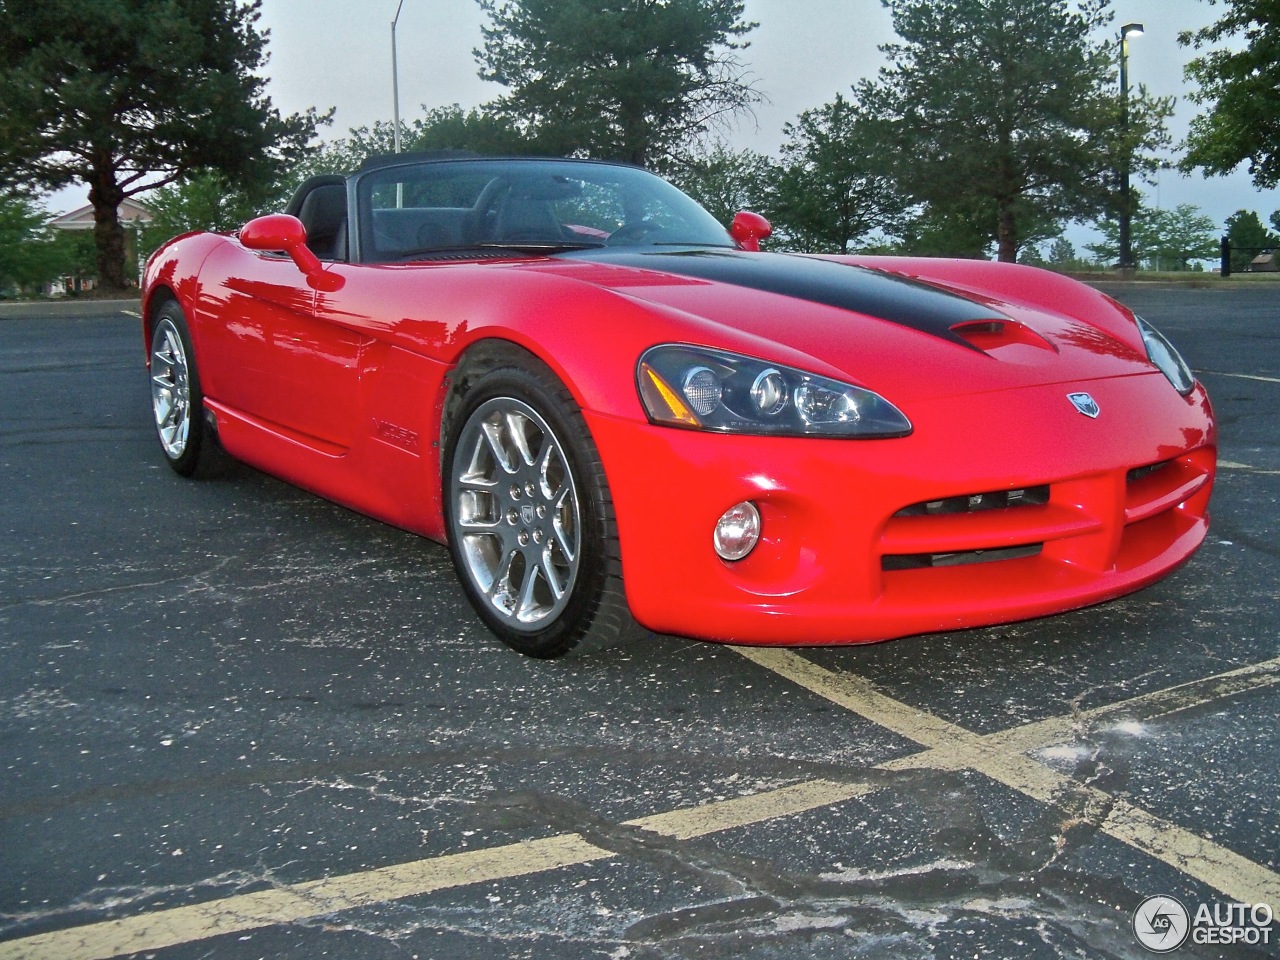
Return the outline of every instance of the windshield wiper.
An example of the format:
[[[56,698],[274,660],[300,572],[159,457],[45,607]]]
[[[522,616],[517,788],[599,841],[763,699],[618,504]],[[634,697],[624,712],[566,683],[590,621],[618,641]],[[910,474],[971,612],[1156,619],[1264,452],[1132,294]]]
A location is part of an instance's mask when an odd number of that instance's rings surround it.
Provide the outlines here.
[[[693,247],[732,250],[738,249],[732,244],[689,241],[659,241],[648,245],[653,246],[670,247],[674,246],[679,247]]]
[[[571,241],[499,241],[479,243],[473,246],[483,249],[509,249],[524,252],[552,252],[569,251],[600,248],[605,246],[604,241],[584,240]]]
[[[513,241],[511,242],[483,242],[443,247],[437,246],[421,248],[397,253],[395,260],[400,262],[418,259],[430,259],[435,256],[444,257],[454,257],[471,252],[491,255],[495,252],[508,251],[515,253],[556,253],[598,248],[604,246],[603,242],[588,241]]]

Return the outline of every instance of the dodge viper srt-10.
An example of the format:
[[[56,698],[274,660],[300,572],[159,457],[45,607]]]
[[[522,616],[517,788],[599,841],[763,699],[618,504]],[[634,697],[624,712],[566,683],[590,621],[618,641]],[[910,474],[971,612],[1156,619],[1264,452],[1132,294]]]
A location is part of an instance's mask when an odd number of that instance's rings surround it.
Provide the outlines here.
[[[759,252],[770,225],[755,213],[738,213],[729,230],[664,180],[627,165],[556,159],[503,159],[443,154],[374,158],[354,174],[313,177],[282,212],[250,221],[235,235],[189,233],[155,252],[145,270],[143,311],[154,418],[163,454],[179,475],[199,474],[217,450],[368,515],[448,544],[461,584],[480,617],[510,647],[546,658],[643,630],[749,644],[819,644],[866,641],[1030,618],[1109,599],[1149,584],[1185,561],[1205,538],[1217,443],[1210,401],[1186,363],[1160,332],[1105,295],[1064,277],[1021,266],[957,260],[795,255]]]

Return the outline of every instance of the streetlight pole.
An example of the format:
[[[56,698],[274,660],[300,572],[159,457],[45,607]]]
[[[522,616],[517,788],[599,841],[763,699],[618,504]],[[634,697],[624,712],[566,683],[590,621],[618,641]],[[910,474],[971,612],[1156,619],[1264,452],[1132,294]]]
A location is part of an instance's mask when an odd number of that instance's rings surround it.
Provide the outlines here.
[[[1121,27],[1120,38],[1121,129],[1122,143],[1120,182],[1119,243],[1119,260],[1118,267],[1122,270],[1131,270],[1134,266],[1131,237],[1131,218],[1132,214],[1130,180],[1130,148],[1128,140],[1129,116],[1128,72],[1128,37],[1142,35],[1145,31],[1142,23],[1130,22]]]
[[[396,12],[391,24],[393,87],[394,152],[398,155],[401,151],[401,139],[398,86],[398,70],[396,36],[396,26],[405,0],[399,0]]]

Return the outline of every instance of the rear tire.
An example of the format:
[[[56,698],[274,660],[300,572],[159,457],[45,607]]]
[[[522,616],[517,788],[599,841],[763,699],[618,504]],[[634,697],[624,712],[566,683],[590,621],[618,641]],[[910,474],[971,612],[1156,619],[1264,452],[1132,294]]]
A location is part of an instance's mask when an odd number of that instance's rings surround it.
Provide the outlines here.
[[[603,467],[583,417],[570,393],[551,371],[533,358],[505,351],[458,371],[459,404],[447,420],[444,457],[445,515],[453,562],[470,601],[484,622],[505,644],[528,656],[547,659],[607,646],[640,631],[626,606],[615,517]]]

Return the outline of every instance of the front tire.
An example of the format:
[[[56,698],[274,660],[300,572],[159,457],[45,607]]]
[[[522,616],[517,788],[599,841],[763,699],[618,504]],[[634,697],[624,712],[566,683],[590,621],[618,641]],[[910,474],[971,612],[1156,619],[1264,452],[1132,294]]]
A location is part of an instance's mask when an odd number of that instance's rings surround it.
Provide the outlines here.
[[[462,371],[458,379],[463,393],[445,444],[445,514],[454,565],[470,601],[486,624],[505,643],[528,656],[547,658],[608,645],[637,630],[625,602],[613,506],[599,455],[573,398],[552,372],[533,359],[506,357],[482,364],[480,371]]]
[[[160,307],[156,314],[151,340],[150,359],[150,380],[154,421],[162,452],[173,470],[183,476],[189,477],[207,472],[214,458],[216,441],[206,421],[199,375],[184,314],[176,302],[169,300]]]

